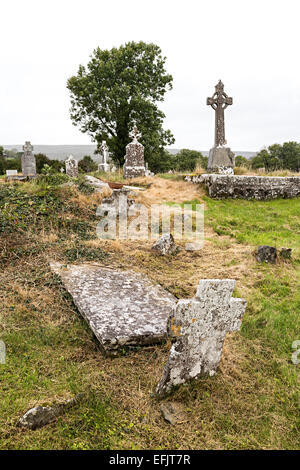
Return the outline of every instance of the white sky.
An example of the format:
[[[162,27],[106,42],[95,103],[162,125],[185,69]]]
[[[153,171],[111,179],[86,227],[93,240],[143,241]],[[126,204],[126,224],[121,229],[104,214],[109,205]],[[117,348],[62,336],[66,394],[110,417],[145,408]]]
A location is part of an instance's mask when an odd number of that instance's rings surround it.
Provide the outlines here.
[[[214,144],[214,112],[206,103],[206,97],[213,95],[215,83],[221,78],[225,85],[225,90],[233,99],[233,105],[225,111],[226,137],[231,149],[257,151],[264,145],[291,140],[300,140],[300,22],[300,0],[184,0],[9,0],[1,0],[0,7],[0,84],[0,145],[21,144],[28,139],[34,144],[89,144],[92,140],[72,125],[69,116],[69,96],[65,81],[77,72],[79,64],[86,64],[94,48],[112,48],[133,40],[157,43],[167,58],[166,70],[174,76],[173,90],[167,93],[162,108],[166,114],[165,127],[170,128],[176,139],[174,148],[191,148],[207,150]]]

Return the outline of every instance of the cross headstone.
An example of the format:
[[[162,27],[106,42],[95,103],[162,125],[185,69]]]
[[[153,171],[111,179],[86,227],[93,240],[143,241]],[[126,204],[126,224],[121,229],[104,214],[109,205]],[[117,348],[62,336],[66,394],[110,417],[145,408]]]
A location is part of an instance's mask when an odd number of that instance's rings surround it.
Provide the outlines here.
[[[33,154],[33,147],[30,142],[31,141],[26,141],[24,147],[23,145],[23,150],[24,152],[21,159],[22,165],[22,174],[25,176],[35,176],[36,174],[36,162],[35,158]]]
[[[225,121],[224,110],[233,103],[233,99],[224,92],[224,85],[220,79],[218,83],[215,87],[215,92],[212,97],[207,98],[207,105],[209,105],[215,110],[215,146],[209,151],[208,171],[228,174],[228,168],[234,168],[234,156],[230,149],[225,147],[227,142],[225,138]]]
[[[235,285],[235,280],[228,279],[222,280],[200,280],[195,298],[185,300],[179,300],[173,308],[168,324],[168,333],[174,341],[172,345],[168,362],[165,367],[163,376],[156,389],[157,394],[161,395],[169,391],[174,386],[206,374],[214,375],[220,362],[224,340],[227,332],[239,330],[246,305],[246,300],[238,298],[231,298]]]
[[[110,166],[108,162],[109,156],[109,150],[105,140],[103,140],[101,146],[100,145],[101,158],[101,162],[98,166],[98,171],[102,171],[107,172],[110,170]]]
[[[141,136],[141,134],[138,130],[135,124],[133,128],[129,135],[133,140],[126,147],[125,163],[123,168],[124,178],[131,178],[145,175],[144,147],[138,140]]]
[[[78,162],[71,154],[65,162],[66,170],[66,174],[70,177],[78,177]]]

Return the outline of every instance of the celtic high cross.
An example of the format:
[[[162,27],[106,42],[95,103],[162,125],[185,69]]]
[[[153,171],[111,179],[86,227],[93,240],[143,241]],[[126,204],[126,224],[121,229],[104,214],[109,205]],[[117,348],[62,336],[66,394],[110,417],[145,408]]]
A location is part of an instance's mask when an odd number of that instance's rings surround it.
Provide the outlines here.
[[[220,79],[218,83],[215,87],[215,93],[211,98],[207,98],[207,105],[211,105],[215,112],[215,145],[217,147],[226,145],[225,134],[224,111],[228,105],[232,105],[233,99],[227,95],[224,91],[224,85]]]

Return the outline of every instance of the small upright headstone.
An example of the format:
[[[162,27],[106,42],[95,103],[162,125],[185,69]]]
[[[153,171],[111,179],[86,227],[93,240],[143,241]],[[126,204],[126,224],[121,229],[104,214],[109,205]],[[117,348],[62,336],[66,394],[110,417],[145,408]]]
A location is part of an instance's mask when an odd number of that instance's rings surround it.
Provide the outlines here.
[[[101,146],[100,145],[101,157],[101,162],[98,166],[98,171],[108,172],[110,170],[110,166],[108,162],[109,158],[109,150],[105,140],[103,140]]]
[[[31,141],[26,141],[24,147],[23,145],[23,150],[24,152],[21,159],[22,165],[22,172],[23,176],[36,176],[36,162],[35,157],[33,154],[33,147],[30,142]]]
[[[78,177],[78,162],[71,154],[65,162],[66,168],[66,174],[70,177]]]
[[[234,154],[229,147],[226,147],[225,130],[224,110],[230,105],[232,105],[233,100],[224,92],[224,86],[221,79],[215,87],[215,93],[211,98],[207,98],[207,105],[209,105],[215,110],[215,145],[209,152],[208,163],[208,167],[207,169],[208,173],[234,174],[233,170],[235,162]]]
[[[235,286],[235,280],[227,279],[221,280],[209,279],[200,281],[195,298],[179,300],[173,308],[168,324],[168,333],[175,341],[172,345],[168,362],[165,367],[163,376],[156,390],[157,394],[161,395],[171,390],[172,387],[205,374],[214,375],[219,364],[221,357],[224,340],[227,332],[239,330],[246,305],[246,300],[231,297]]]
[[[144,149],[144,146],[137,141],[141,137],[141,133],[140,133],[137,128],[135,124],[133,129],[129,134],[133,141],[127,145],[126,148],[125,163],[123,169],[124,179],[137,177],[146,175],[145,174]]]

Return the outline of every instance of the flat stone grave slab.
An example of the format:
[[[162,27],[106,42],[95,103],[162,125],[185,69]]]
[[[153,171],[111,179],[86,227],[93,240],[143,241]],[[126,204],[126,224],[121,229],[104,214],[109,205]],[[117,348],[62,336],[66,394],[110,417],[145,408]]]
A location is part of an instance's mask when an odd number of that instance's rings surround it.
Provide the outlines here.
[[[176,303],[176,298],[161,287],[152,283],[146,276],[132,271],[124,271],[112,269],[93,264],[68,265],[67,266],[54,262],[50,264],[52,271],[59,275],[66,289],[71,295],[76,306],[89,325],[104,351],[109,354],[116,354],[120,347],[128,345],[144,345],[158,343],[167,338],[167,322],[173,307]]]

